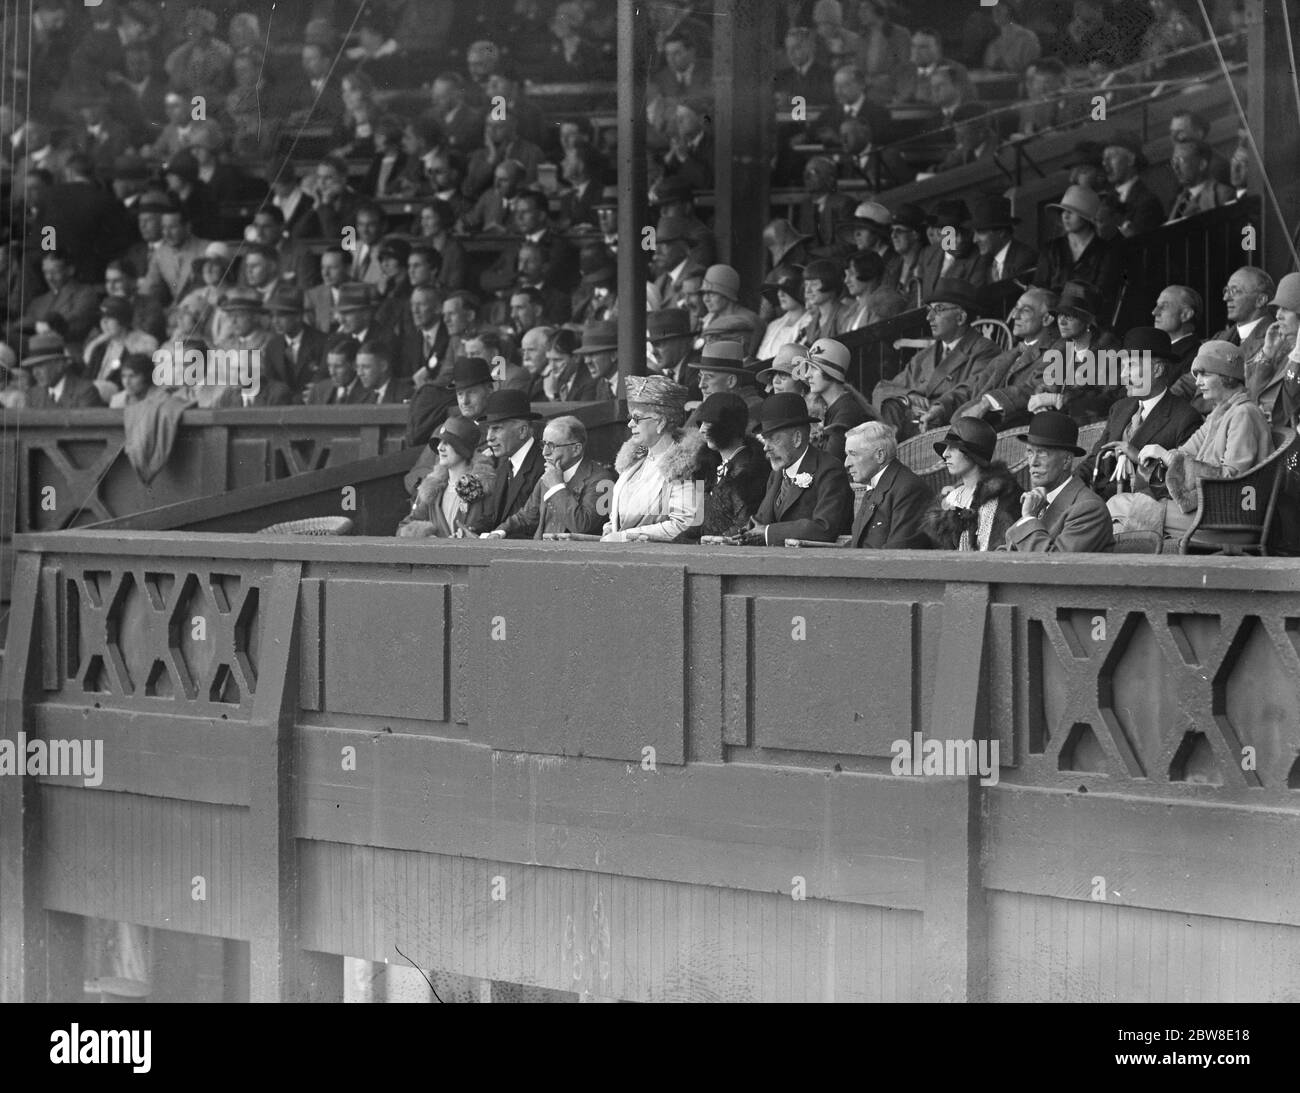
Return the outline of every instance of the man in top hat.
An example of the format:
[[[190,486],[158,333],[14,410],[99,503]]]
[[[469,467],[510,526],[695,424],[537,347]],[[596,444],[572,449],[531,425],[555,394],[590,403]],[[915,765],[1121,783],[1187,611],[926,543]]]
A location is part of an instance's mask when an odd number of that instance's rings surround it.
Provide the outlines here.
[[[755,312],[740,304],[740,276],[734,268],[719,263],[706,269],[701,288],[706,313],[701,332],[707,336],[711,330],[718,328],[725,319],[742,318],[749,328],[744,340],[745,352],[751,355],[757,348],[763,332],[763,325]]]
[[[859,424],[848,431],[845,443],[844,463],[852,482],[867,486],[850,530],[850,545],[855,548],[894,549],[926,549],[930,544],[922,529],[923,520],[934,499],[933,491],[909,468],[897,460],[897,444],[894,427],[877,421]],[[953,430],[975,424],[956,422]]]
[[[61,336],[53,333],[35,334],[28,342],[27,355],[21,360],[20,367],[31,372],[34,382],[27,392],[27,407],[31,409],[65,408],[69,409],[102,407],[104,403],[93,382],[83,377],[67,374],[73,361]]]
[[[1123,204],[1120,232],[1127,237],[1139,235],[1162,225],[1165,220],[1165,210],[1160,200],[1142,180],[1141,173],[1147,165],[1140,138],[1131,131],[1119,131],[1112,135],[1103,150],[1103,164],[1107,180]]]
[[[481,534],[480,538],[542,538],[546,533],[600,534],[608,514],[609,499],[615,480],[610,470],[587,455],[587,429],[578,418],[567,415],[550,419],[543,430],[541,448],[544,470],[526,503],[495,529]]]
[[[1101,297],[1103,315],[1109,320],[1109,311],[1114,305],[1119,288],[1122,271],[1122,258],[1118,248],[1097,235],[1096,224],[1099,208],[1099,197],[1092,189],[1072,184],[1059,202],[1050,204],[1048,208],[1059,209],[1064,234],[1049,241],[1039,252],[1033,284],[1048,288],[1059,294],[1068,280],[1083,281],[1096,287]]]
[[[1012,215],[1010,200],[1000,195],[982,195],[975,199],[970,224],[983,268],[985,281],[992,286],[1008,280],[1016,280],[1033,270],[1038,252],[1013,237],[1013,228],[1021,219]]]
[[[679,308],[674,307],[648,312],[646,318],[646,368],[651,373],[658,373],[689,389],[695,386],[693,374],[687,369],[686,360],[691,348],[692,335],[690,329],[689,317]]]
[[[484,409],[477,419],[481,427],[485,427],[488,447],[496,458],[497,475],[481,526],[469,529],[480,534],[500,527],[527,502],[546,469],[541,449],[534,436],[533,422],[542,419],[540,415],[533,411],[524,392],[516,390],[495,390],[488,397]]]
[[[1086,454],[1078,445],[1078,426],[1069,416],[1056,411],[1045,411],[1034,416],[1027,433],[1016,437],[1027,445],[1031,488],[1022,495],[1022,517],[1006,532],[1007,549],[1023,552],[1101,552],[1110,550],[1114,543],[1111,515],[1102,499],[1070,472],[1074,458]]]
[[[618,347],[617,323],[610,321],[598,321],[586,324],[583,331],[581,344],[574,350],[577,354],[586,357],[588,370],[595,383],[593,397],[597,400],[623,398],[623,392],[620,374],[617,363]]]
[[[1128,492],[1148,490],[1157,496],[1163,496],[1163,486],[1152,487],[1140,470],[1138,454],[1145,445],[1155,443],[1172,450],[1178,447],[1202,425],[1201,415],[1185,400],[1168,391],[1174,368],[1173,351],[1168,334],[1153,327],[1131,328],[1123,339],[1126,358],[1121,371],[1127,394],[1111,406],[1104,432],[1075,473],[1105,500],[1122,487]]]
[[[669,175],[660,179],[656,185],[650,199],[651,206],[657,208],[659,217],[677,217],[685,222],[682,229],[689,246],[690,266],[703,269],[714,263],[716,255],[716,242],[709,227],[698,215],[693,202],[694,190],[688,181],[676,176]]]
[[[794,392],[771,395],[762,403],[759,429],[763,450],[772,468],[765,496],[740,539],[744,545],[782,546],[788,538],[830,542],[849,529],[853,516],[853,497],[842,461],[810,445],[810,428],[816,420],[809,416],[803,398]]]
[[[264,377],[284,384],[297,397],[315,382],[324,377],[324,358],[329,336],[305,324],[305,302],[301,289],[282,283],[268,300],[266,306],[274,334],[265,345],[262,361]]]
[[[982,385],[997,351],[996,345],[978,333],[970,324],[978,314],[977,302],[965,282],[941,278],[936,289],[927,302],[927,320],[935,340],[934,344],[918,352],[896,377],[878,382],[873,392],[873,403],[882,419],[895,426],[900,437],[907,438],[923,430],[947,424],[956,409],[971,398],[974,390]]]
[[[931,296],[941,278],[963,281],[973,288],[985,285],[986,271],[979,252],[975,245],[970,223],[970,212],[963,199],[937,201],[933,215],[928,218],[928,226],[937,233],[937,245],[929,247],[920,258],[918,273],[923,301]]]
[[[750,377],[754,375],[745,366],[743,345],[733,341],[716,341],[705,345],[698,362],[691,363],[687,367],[698,374],[697,383],[703,398],[707,399],[709,395],[721,392],[732,392],[744,399],[753,417],[763,403],[763,399],[757,388],[749,384]]]
[[[366,392],[357,377],[355,363],[360,344],[353,338],[344,334],[333,335],[327,347],[325,358],[328,378],[317,381],[307,392],[306,405],[356,405],[365,401]]]
[[[873,415],[859,400],[847,384],[847,373],[850,362],[849,350],[840,342],[827,337],[816,341],[808,350],[806,355],[796,360],[799,376],[808,386],[811,394],[822,400],[827,407],[822,418],[821,449],[838,459],[844,459],[845,435],[856,426],[872,419]]]
[[[1291,366],[1288,358],[1297,341],[1297,334],[1300,330],[1300,273],[1288,273],[1279,282],[1271,304],[1276,310],[1276,320],[1266,326],[1263,345],[1244,361],[1244,374],[1247,392],[1259,405],[1265,416],[1274,426],[1289,425],[1291,418],[1290,409],[1281,396],[1286,373]]]

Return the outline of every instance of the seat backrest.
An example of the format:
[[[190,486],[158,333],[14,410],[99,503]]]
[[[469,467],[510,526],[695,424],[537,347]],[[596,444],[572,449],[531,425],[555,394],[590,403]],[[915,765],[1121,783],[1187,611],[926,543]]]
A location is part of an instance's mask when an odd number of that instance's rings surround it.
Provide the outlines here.
[[[1112,553],[1128,553],[1159,554],[1163,552],[1163,536],[1157,532],[1146,530],[1121,532],[1115,535]]]
[[[1027,446],[1021,441],[1015,438],[1019,435],[1023,435],[1023,429],[1013,429],[1000,432],[995,443],[994,460],[1005,463],[1012,474],[1025,490],[1029,489]]]
[[[897,458],[912,471],[918,473],[930,470],[941,461],[934,449],[934,444],[942,440],[947,434],[949,427],[945,426],[940,428],[926,431],[899,444]]]
[[[1266,540],[1276,509],[1281,470],[1296,440],[1296,430],[1287,426],[1273,429],[1274,450],[1269,456],[1244,474],[1234,478],[1201,480],[1198,518],[1188,533],[1189,540],[1197,531],[1258,531],[1260,544]]]
[[[1106,426],[1106,422],[1098,422],[1082,426],[1079,431],[1078,446],[1086,453],[1090,453],[1096,443],[1104,433]],[[1086,459],[1086,455],[1078,458],[1075,464],[1076,468],[1082,460]]]
[[[1000,350],[1005,350],[1011,347],[1013,340],[1012,332],[1006,323],[999,319],[977,319],[972,325],[983,336],[996,344]]]

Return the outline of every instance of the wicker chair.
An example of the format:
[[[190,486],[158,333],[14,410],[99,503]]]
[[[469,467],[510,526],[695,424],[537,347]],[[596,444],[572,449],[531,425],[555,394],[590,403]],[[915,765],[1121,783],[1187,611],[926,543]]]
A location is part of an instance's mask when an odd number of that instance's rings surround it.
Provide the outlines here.
[[[1112,553],[1159,554],[1163,552],[1164,539],[1159,533],[1152,531],[1129,531],[1116,534]]]
[[[1010,348],[1013,343],[1012,331],[1006,323],[997,319],[988,318],[975,320],[972,325],[980,334],[996,344],[1001,352]]]
[[[258,534],[275,535],[281,534],[319,536],[344,536],[351,535],[354,525],[350,518],[330,516],[324,517],[307,518],[274,524],[262,529]]]
[[[942,441],[949,431],[948,425],[927,431],[898,444],[897,459],[918,475],[931,470],[941,461],[934,451],[934,444]]]
[[[1027,451],[1025,444],[1015,438],[1023,434],[1023,429],[1012,429],[998,433],[994,453],[994,460],[1005,463],[1014,478],[1019,482],[1023,489],[1028,490],[1030,486]]]
[[[1104,433],[1106,428],[1106,422],[1098,422],[1082,426],[1079,431],[1078,446],[1086,453],[1090,453],[1093,447]],[[1086,454],[1076,459],[1074,466],[1076,467],[1086,458]]]
[[[1296,430],[1288,427],[1272,429],[1274,450],[1269,457],[1241,476],[1233,478],[1202,478],[1199,483],[1199,503],[1192,525],[1178,542],[1178,553],[1183,554],[1268,555],[1267,540],[1276,512],[1284,462],[1292,454],[1296,444]]]

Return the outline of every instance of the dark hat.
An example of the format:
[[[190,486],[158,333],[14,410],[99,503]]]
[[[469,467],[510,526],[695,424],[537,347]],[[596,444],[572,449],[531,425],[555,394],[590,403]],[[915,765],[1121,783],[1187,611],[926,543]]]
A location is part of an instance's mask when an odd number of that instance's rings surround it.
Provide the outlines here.
[[[1013,216],[1010,199],[999,195],[981,195],[975,199],[970,225],[973,230],[982,231],[1000,228],[1009,228],[1021,222],[1020,218]]]
[[[54,333],[32,335],[27,344],[27,355],[21,359],[19,367],[24,369],[40,364],[63,360],[72,362],[72,358],[68,352],[63,338]]]
[[[993,457],[997,439],[996,431],[986,422],[977,418],[967,417],[959,417],[952,422],[947,433],[941,442],[936,442],[933,446],[936,453],[942,456],[946,448],[952,447],[966,454],[980,467],[987,467]]]
[[[617,279],[617,271],[615,267],[610,265],[600,265],[584,273],[581,279],[582,284],[590,286],[614,284]]]
[[[408,240],[398,237],[387,237],[381,241],[378,251],[378,255],[381,260],[387,257],[394,257],[404,264],[409,257],[412,246]]]
[[[761,287],[761,294],[776,303],[778,291],[782,291],[799,301],[803,301],[803,285],[802,278],[797,274],[789,274],[774,281],[764,283]]]
[[[470,459],[482,440],[481,430],[472,420],[459,415],[453,415],[446,418],[441,427],[434,432],[427,445],[432,449],[436,449],[440,440],[444,439],[466,460]]]
[[[752,375],[744,364],[744,351],[741,343],[732,341],[718,341],[706,344],[703,348],[700,360],[696,363],[691,363],[688,367],[695,370],[704,370],[741,375]]]
[[[612,321],[596,321],[585,324],[582,335],[582,342],[574,352],[581,354],[616,351],[618,347],[618,339],[617,324]]]
[[[266,303],[266,309],[271,312],[300,313],[304,311],[304,297],[301,289],[285,284],[279,284],[273,291]]]
[[[592,202],[591,208],[595,209],[614,209],[618,207],[618,188],[615,186],[605,186],[602,190],[599,198]]]
[[[965,201],[960,199],[947,199],[936,202],[933,211],[927,218],[928,225],[938,227],[946,226],[959,227],[963,226],[970,220],[970,211]]]
[[[1090,324],[1097,323],[1098,313],[1101,309],[1101,300],[1098,290],[1092,285],[1079,281],[1069,281],[1064,284],[1055,313],[1078,318]]]
[[[690,326],[690,317],[684,310],[674,307],[653,310],[647,313],[646,320],[647,341],[655,343],[675,338],[689,337],[691,333]]]
[[[491,368],[486,360],[476,357],[459,358],[454,362],[452,387],[456,390],[463,390],[482,385],[492,384]]]
[[[367,282],[349,282],[339,286],[338,300],[335,309],[340,312],[366,309],[374,306],[373,287]]]
[[[927,227],[928,219],[922,208],[914,203],[901,203],[895,210],[893,216],[893,226],[902,226],[921,233]]]
[[[147,193],[136,205],[135,209],[137,213],[157,213],[162,214],[179,211],[179,205],[170,195],[158,193]]]
[[[1070,168],[1081,166],[1091,166],[1099,168],[1103,166],[1103,155],[1105,144],[1099,141],[1085,140],[1076,143],[1069,161],[1063,166]]]
[[[489,424],[515,420],[534,421],[543,417],[532,410],[527,392],[519,389],[497,389],[488,396],[484,411],[477,419],[480,423]]]
[[[758,433],[769,434],[784,428],[814,424],[818,420],[809,415],[803,397],[797,393],[787,392],[771,395],[764,400],[761,407]]]
[[[656,186],[650,203],[655,206],[693,199],[694,191],[690,183],[677,176],[669,176],[661,179]]]
[[[965,308],[971,317],[979,313],[980,307],[978,297],[970,285],[965,281],[955,278],[939,277],[926,303],[927,305],[935,303],[949,303]]]
[[[1130,130],[1117,130],[1104,143],[1104,147],[1119,147],[1129,151],[1135,158],[1135,169],[1139,171],[1143,170],[1149,165],[1143,150],[1142,138],[1135,132]]]
[[[729,425],[734,434],[743,435],[747,428],[749,417],[748,407],[742,396],[730,391],[713,393],[706,397],[694,415],[697,423],[713,423]]]
[[[106,296],[100,305],[100,311],[102,315],[110,317],[125,325],[130,325],[133,317],[133,309],[130,301],[122,297]]]
[[[843,266],[839,263],[824,259],[819,259],[809,263],[805,268],[803,274],[804,283],[815,280],[820,281],[824,284],[840,284],[843,280]]]
[[[222,310],[229,311],[241,310],[261,312],[266,310],[260,295],[256,290],[241,288],[231,288],[221,295],[219,302],[219,306]]]
[[[1149,352],[1153,358],[1169,361],[1173,360],[1175,356],[1172,349],[1171,339],[1167,333],[1154,327],[1133,327],[1124,335],[1123,348],[1130,351]]]
[[[687,231],[690,223],[684,218],[677,216],[661,216],[655,230],[655,244],[667,243],[687,239]]]
[[[192,184],[198,180],[199,165],[192,153],[187,150],[181,150],[168,160],[163,169],[163,174],[175,174]]]
[[[1058,411],[1042,411],[1031,417],[1028,434],[1017,434],[1016,439],[1039,447],[1064,449],[1076,456],[1082,456],[1086,454],[1078,445],[1078,426],[1069,416]]]

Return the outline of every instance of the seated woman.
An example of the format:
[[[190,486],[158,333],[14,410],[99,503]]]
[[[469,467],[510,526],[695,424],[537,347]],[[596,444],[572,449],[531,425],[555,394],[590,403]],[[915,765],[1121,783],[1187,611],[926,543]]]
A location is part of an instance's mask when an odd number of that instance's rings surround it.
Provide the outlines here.
[[[793,269],[778,280],[762,285],[761,293],[767,302],[777,310],[777,314],[768,322],[764,336],[757,351],[757,357],[761,360],[772,360],[782,346],[796,342],[799,330],[805,316],[802,279],[799,273]]]
[[[694,415],[699,431],[711,453],[715,453],[717,468],[706,482],[702,524],[687,530],[681,539],[694,542],[702,535],[735,537],[747,528],[750,516],[757,510],[766,492],[770,466],[757,439],[745,435],[749,421],[748,407],[743,398],[733,392],[714,392],[706,398]]]
[[[795,341],[784,345],[778,351],[770,366],[758,372],[756,378],[759,385],[767,394],[794,392],[806,398],[809,392],[808,384],[796,375],[796,361],[804,356],[805,348]]]
[[[936,548],[963,551],[987,551],[995,549],[1004,542],[1006,532],[1021,516],[1021,487],[1003,462],[992,462],[998,435],[991,426],[979,419],[963,417],[954,420],[942,442],[934,443],[934,449],[943,459],[957,484],[944,487],[940,498],[926,514],[922,529]]]
[[[1056,311],[1058,333],[1065,343],[1061,349],[1063,367],[1046,369],[1027,406],[1030,415],[1041,410],[1056,409],[1066,413],[1080,426],[1106,420],[1111,405],[1121,394],[1120,387],[1102,384],[1102,351],[1117,349],[1122,345],[1114,335],[1101,329],[1099,319],[1102,308],[1101,296],[1092,285],[1079,281],[1068,281],[1063,288]]]
[[[155,388],[153,384],[153,375],[154,363],[150,354],[132,352],[125,355],[121,360],[118,374],[123,388],[112,395],[107,405],[114,410],[145,401],[151,397],[165,398],[169,394],[165,389]]]
[[[86,374],[91,377],[102,399],[108,404],[119,391],[120,385],[118,371],[125,356],[132,353],[152,354],[158,344],[156,339],[147,333],[132,327],[132,303],[122,297],[105,297],[100,306],[100,333],[86,343],[83,352]]]
[[[466,417],[452,416],[435,432],[428,445],[438,452],[438,463],[419,485],[411,512],[397,527],[397,537],[464,537],[470,526],[487,519],[485,507],[493,489],[495,473],[490,463],[474,457],[482,438],[480,428]]]
[[[652,541],[669,542],[677,540],[687,529],[697,526],[703,517],[704,482],[708,473],[701,460],[705,442],[699,432],[685,429],[687,389],[661,376],[637,377],[625,378],[632,436],[617,455],[614,466],[619,475],[610,497],[610,517],[601,540],[607,542]]]
[[[1107,501],[1115,531],[1154,530],[1169,538],[1178,538],[1190,528],[1199,505],[1199,482],[1204,477],[1237,478],[1271,455],[1272,437],[1268,421],[1245,389],[1244,362],[1240,347],[1225,341],[1212,340],[1200,346],[1191,368],[1199,396],[1212,406],[1209,414],[1200,428],[1178,448],[1171,451],[1157,444],[1148,444],[1137,453],[1144,468],[1153,468],[1157,461],[1166,468],[1165,484],[1171,497],[1162,501],[1147,493],[1118,494]]]

